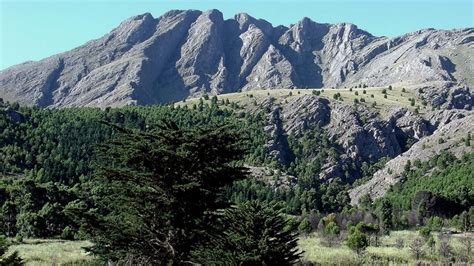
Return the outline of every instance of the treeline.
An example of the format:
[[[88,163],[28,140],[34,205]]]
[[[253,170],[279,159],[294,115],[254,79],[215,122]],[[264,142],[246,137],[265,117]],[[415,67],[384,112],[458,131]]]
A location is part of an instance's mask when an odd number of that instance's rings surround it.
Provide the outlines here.
[[[320,182],[316,176],[324,162],[328,160],[337,160],[338,153],[333,144],[319,127],[309,130],[300,138],[289,137],[289,148],[290,160],[288,165],[282,165],[270,154],[266,145],[271,137],[264,130],[270,110],[265,110],[252,114],[241,112],[240,107],[234,103],[218,102],[213,98],[210,105],[202,101],[189,108],[185,107],[156,106],[116,108],[81,108],[47,109],[2,103],[0,109],[0,175],[6,176],[0,180],[0,206],[5,218],[4,234],[11,236],[19,234],[26,237],[49,237],[54,236],[74,234],[70,229],[75,226],[66,214],[69,203],[74,201],[81,186],[89,181],[96,168],[97,163],[95,150],[98,144],[114,138],[116,133],[108,124],[146,132],[155,129],[158,121],[163,119],[176,122],[179,127],[188,128],[215,123],[233,124],[233,129],[245,139],[245,155],[239,162],[247,165],[266,166],[287,172],[297,177],[298,183],[296,187],[286,190],[273,190],[266,185],[254,179],[247,179],[226,187],[227,196],[238,204],[252,199],[261,200],[264,193],[266,202],[283,204],[286,213],[297,214],[314,209],[323,213],[341,211],[348,201],[347,191],[349,187],[345,179],[338,179],[328,184]]]
[[[395,230],[415,229],[426,235],[433,231],[439,231],[446,229],[453,231],[468,232],[474,230],[474,153],[467,153],[458,158],[447,152],[443,152],[425,162],[416,161],[407,163],[401,182],[393,186],[385,196],[374,201],[367,196],[361,198],[359,206],[351,208],[347,207],[341,211],[329,214],[321,213],[316,210],[306,212],[293,222],[293,226],[298,228],[302,233],[316,231],[331,236],[328,232],[332,231],[336,232],[349,231],[351,226],[362,223],[374,226],[378,229],[371,233],[380,235]],[[335,222],[327,229],[328,220]],[[332,240],[339,239],[333,235]]]
[[[320,221],[329,214],[335,215],[334,222],[341,230],[348,230],[347,222],[356,225],[361,222],[377,225],[388,230],[396,229],[413,228],[426,224],[430,212],[420,213],[426,206],[419,207],[419,202],[414,206],[413,201],[418,191],[429,191],[461,206],[460,212],[453,219],[459,223],[471,219],[468,212],[473,203],[472,154],[459,159],[444,153],[425,163],[414,161],[407,166],[401,183],[392,188],[385,198],[374,202],[370,198],[364,197],[359,208],[350,207],[347,190],[363,181],[357,181],[352,184],[354,175],[362,176],[361,180],[366,180],[388,160],[384,158],[377,162],[364,162],[360,168],[353,165],[344,165],[341,177],[328,182],[321,182],[317,176],[325,162],[339,160],[338,149],[321,128],[315,127],[298,137],[288,136],[290,160],[287,165],[280,165],[274,157],[270,156],[266,146],[271,136],[263,130],[267,122],[269,109],[252,114],[241,111],[236,103],[220,102],[213,98],[208,105],[203,101],[189,108],[185,107],[155,106],[96,109],[90,108],[46,109],[4,104],[0,108],[0,175],[5,176],[0,179],[0,233],[8,236],[41,237],[86,238],[86,233],[81,228],[82,222],[74,214],[74,210],[84,207],[84,191],[94,191],[93,181],[105,158],[97,158],[99,146],[122,135],[116,127],[143,133],[152,133],[160,127],[159,121],[174,121],[177,127],[187,130],[202,126],[221,124],[232,125],[232,132],[238,134],[244,141],[241,145],[245,152],[233,165],[266,166],[296,176],[296,183],[290,186],[272,187],[262,180],[250,178],[237,180],[222,187],[223,198],[239,206],[253,200],[281,207],[284,213],[299,216],[290,223],[290,227],[317,230]],[[431,169],[437,169],[428,176],[424,175]],[[454,215],[440,216],[445,220]]]

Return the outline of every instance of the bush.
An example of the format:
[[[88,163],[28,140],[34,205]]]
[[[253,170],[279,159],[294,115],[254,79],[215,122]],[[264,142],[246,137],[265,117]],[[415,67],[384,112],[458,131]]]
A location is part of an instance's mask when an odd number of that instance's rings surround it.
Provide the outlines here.
[[[340,229],[334,221],[330,222],[325,226],[325,234],[330,235],[339,235],[340,231]]]
[[[423,226],[425,227],[421,227],[419,230],[419,234],[426,239],[430,236],[431,232],[431,229],[427,226]]]
[[[351,249],[357,253],[359,255],[367,248],[369,244],[367,235],[364,234],[357,229],[354,229],[348,237],[346,241],[346,245]]]
[[[74,233],[72,229],[68,226],[66,226],[63,230],[60,237],[62,238],[60,239],[69,240],[74,240]]]
[[[443,222],[442,218],[438,217],[439,216],[434,216],[429,219],[427,223],[428,227],[432,230],[430,231],[441,231],[441,230],[443,226]]]
[[[300,223],[298,227],[298,231],[301,233],[306,233],[306,234],[310,232],[311,232],[312,226],[311,228],[311,224],[309,220],[305,218],[306,219],[303,219]]]

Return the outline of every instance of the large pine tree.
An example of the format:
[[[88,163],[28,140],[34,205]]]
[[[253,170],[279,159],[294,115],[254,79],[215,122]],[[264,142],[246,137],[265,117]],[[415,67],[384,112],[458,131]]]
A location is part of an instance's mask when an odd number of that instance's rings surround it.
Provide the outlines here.
[[[99,164],[97,178],[88,184],[82,197],[84,202],[77,203],[75,212],[80,214],[82,221],[82,229],[95,244],[91,251],[107,260],[157,265],[182,263],[189,260],[191,251],[206,234],[206,230],[214,224],[213,212],[227,206],[227,202],[222,196],[223,188],[236,180],[244,179],[247,170],[237,165],[244,155],[240,136],[229,126],[213,124],[185,129],[177,126],[171,122],[164,122],[155,130],[144,132],[115,128],[121,132],[115,140],[98,148]]]
[[[227,209],[224,211],[220,220],[221,222],[213,236],[209,239],[208,243],[204,244],[198,249],[193,254],[196,261],[205,265],[292,265],[298,262],[302,253],[298,248],[298,239],[296,231],[288,226],[289,221],[280,210],[277,206],[271,205],[256,201],[250,201]]]

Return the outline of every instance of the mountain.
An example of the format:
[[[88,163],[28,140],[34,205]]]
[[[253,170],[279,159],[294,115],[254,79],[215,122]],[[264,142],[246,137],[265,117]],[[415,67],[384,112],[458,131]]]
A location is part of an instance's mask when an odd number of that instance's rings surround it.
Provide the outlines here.
[[[233,104],[224,108],[230,108],[241,115],[265,113],[266,122],[262,126],[269,137],[264,150],[269,157],[293,170],[297,180],[306,176],[326,182],[340,178],[346,181],[353,181],[360,178],[371,178],[366,183],[354,187],[349,194],[352,203],[357,204],[361,196],[368,194],[374,199],[383,196],[391,186],[402,179],[404,168],[408,160],[425,162],[444,152],[450,153],[457,157],[462,157],[464,153],[472,153],[474,145],[464,145],[469,132],[474,132],[474,111],[454,108],[446,105],[435,107],[428,102],[424,107],[417,95],[419,91],[405,91],[401,86],[386,90],[385,96],[382,88],[325,89],[262,90],[219,95],[216,99],[219,104],[228,102]],[[186,106],[190,109],[202,104],[210,104],[212,99],[206,100],[195,98],[174,104],[176,108]],[[263,177],[271,186],[287,186],[291,177],[276,174],[273,179]],[[291,164],[299,164],[302,170],[296,174]],[[266,176],[262,173],[270,170],[253,169],[260,176]],[[324,145],[325,140],[320,136],[326,136],[330,145]],[[409,99],[416,99],[416,104],[412,105]],[[296,149],[294,143],[301,143]],[[340,95],[336,100],[333,95]]]
[[[426,29],[393,38],[374,36],[352,24],[321,24],[305,18],[293,25],[275,27],[265,20],[256,19],[246,14],[238,14],[226,21],[220,11],[172,10],[157,18],[148,13],[129,18],[103,37],[89,42],[70,51],[55,55],[36,62],[26,62],[0,71],[0,97],[7,101],[16,101],[21,104],[54,107],[83,106],[109,106],[142,105],[172,102],[204,94],[216,95],[232,92],[264,89],[293,88],[349,87],[363,84],[369,86],[403,85],[410,89],[421,89],[431,103],[440,105],[448,102],[456,108],[473,105],[469,89],[474,83],[474,28],[451,30]]]

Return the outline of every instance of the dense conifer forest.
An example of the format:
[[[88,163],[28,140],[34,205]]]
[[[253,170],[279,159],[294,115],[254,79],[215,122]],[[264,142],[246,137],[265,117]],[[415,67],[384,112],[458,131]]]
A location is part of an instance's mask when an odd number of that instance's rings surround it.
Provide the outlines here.
[[[329,243],[344,230],[350,233],[346,243],[359,254],[368,244],[371,235],[392,230],[433,226],[433,217],[444,220],[460,230],[472,230],[474,222],[474,155],[469,153],[458,159],[449,153],[443,153],[426,162],[414,161],[406,164],[402,182],[392,187],[385,197],[374,201],[366,196],[358,207],[351,206],[347,190],[367,180],[386,163],[386,157],[375,163],[365,162],[358,171],[363,177],[355,180],[348,177],[355,166],[348,165],[343,176],[324,182],[314,177],[326,157],[339,158],[335,146],[319,127],[312,128],[297,138],[288,136],[289,162],[283,165],[268,153],[266,144],[271,136],[264,130],[268,109],[252,114],[238,111],[238,106],[212,101],[209,106],[202,101],[193,107],[151,106],[146,107],[45,109],[2,103],[0,114],[0,234],[11,238],[35,237],[39,238],[88,239],[95,244],[89,251],[107,261],[129,260],[138,263],[183,263],[187,261],[208,262],[218,264],[231,261],[235,264],[260,262],[290,264],[299,260],[301,253],[297,248],[297,234],[321,230]],[[247,167],[258,167],[273,170],[291,179],[281,186],[272,186],[264,179],[252,177]],[[438,206],[427,204],[434,198],[446,205]]]

